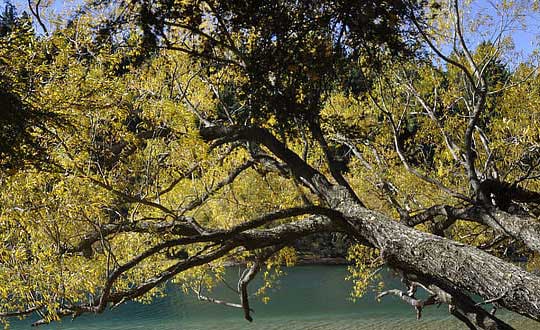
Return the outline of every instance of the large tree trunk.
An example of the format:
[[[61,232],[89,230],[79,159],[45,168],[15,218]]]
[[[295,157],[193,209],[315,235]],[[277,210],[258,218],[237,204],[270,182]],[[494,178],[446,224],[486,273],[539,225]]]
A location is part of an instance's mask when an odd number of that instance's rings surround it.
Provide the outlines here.
[[[339,231],[348,233],[363,244],[379,248],[388,266],[401,272],[439,294],[440,301],[457,308],[478,327],[484,329],[512,329],[508,325],[488,313],[470,299],[469,294],[475,294],[487,301],[494,302],[501,306],[535,320],[540,320],[540,277],[525,271],[519,267],[491,255],[476,248],[406,226],[380,213],[364,208],[354,201],[347,198],[345,190],[337,188],[333,190],[339,203],[333,211],[328,212],[323,216],[317,215],[301,221],[281,225],[264,231],[254,230],[243,233],[237,238],[240,244],[250,249],[261,248],[291,241],[314,233]]]
[[[476,221],[496,230],[500,234],[509,236],[514,238],[526,245],[530,249],[533,251],[540,252],[540,223],[529,216],[523,216],[511,214],[497,209],[490,210],[485,208],[477,207],[473,207],[467,211],[468,218],[471,220]]]
[[[315,216],[310,219],[276,227],[269,231],[245,233],[242,239],[248,248],[268,246],[303,236],[309,233],[340,230],[347,232],[360,242],[378,248],[389,266],[415,278],[418,282],[433,293],[438,293],[439,301],[447,303],[453,308],[461,309],[458,319],[467,318],[478,327],[485,329],[511,329],[511,327],[482,309],[469,298],[469,294],[475,294],[487,301],[494,302],[510,310],[540,322],[540,278],[512,264],[473,247],[406,226],[380,213],[365,208],[345,187],[331,183],[319,172],[310,166],[264,129],[249,127],[210,127],[202,130],[201,134],[208,140],[222,139],[226,141],[237,140],[249,140],[266,146],[270,151],[287,165],[292,174],[322,200],[331,211],[320,214],[326,217]],[[515,237],[524,235],[515,232]]]
[[[349,223],[354,230],[353,235],[359,239],[367,241],[381,250],[383,257],[391,267],[402,270],[407,273],[417,274],[447,291],[451,291],[476,294],[486,300],[494,301],[503,307],[530,318],[540,321],[540,278],[514,265],[473,247],[408,227],[391,219],[384,215],[367,209],[359,205],[347,197],[343,189],[336,189],[336,209],[343,213]],[[493,325],[487,328],[500,328]]]

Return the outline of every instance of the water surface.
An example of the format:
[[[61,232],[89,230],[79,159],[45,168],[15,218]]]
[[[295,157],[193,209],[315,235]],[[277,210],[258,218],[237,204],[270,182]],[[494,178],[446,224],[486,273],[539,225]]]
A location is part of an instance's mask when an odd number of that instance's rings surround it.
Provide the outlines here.
[[[185,295],[174,287],[170,287],[170,293],[167,297],[158,299],[151,304],[128,303],[98,316],[84,315],[72,321],[66,319],[59,323],[40,327],[40,330],[129,330],[133,329],[148,330],[198,330],[281,329],[299,330],[304,329],[330,330],[335,329],[438,329],[452,330],[463,329],[463,325],[448,314],[446,306],[432,306],[425,309],[421,320],[416,320],[414,310],[395,297],[386,296],[380,303],[376,302],[373,292],[354,303],[349,299],[352,284],[344,279],[348,274],[345,266],[298,266],[286,269],[287,275],[281,278],[278,288],[272,290],[269,304],[263,304],[260,298],[252,297],[250,302],[254,311],[254,322],[250,323],[242,319],[242,310],[199,301],[193,297]],[[507,313],[500,316],[519,329],[540,329],[540,324],[512,314]],[[228,299],[238,303],[238,297],[223,285],[210,295],[218,299]],[[15,330],[30,329],[30,321],[17,321],[11,327]],[[238,270],[230,268],[226,277],[233,283]],[[389,280],[387,286],[400,289],[400,284],[395,280]]]

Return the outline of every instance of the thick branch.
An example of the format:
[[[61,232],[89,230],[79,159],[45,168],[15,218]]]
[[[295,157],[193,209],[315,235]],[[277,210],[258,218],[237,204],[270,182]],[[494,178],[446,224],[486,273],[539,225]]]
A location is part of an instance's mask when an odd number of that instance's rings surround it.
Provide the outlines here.
[[[316,194],[328,200],[329,196],[325,193],[332,186],[322,174],[308,164],[265,129],[256,127],[238,126],[213,126],[209,127],[201,128],[200,133],[205,140],[210,141],[221,139],[222,141],[229,142],[240,140],[246,140],[264,145],[267,148],[277,157],[288,165],[294,176],[301,182],[307,185]]]
[[[529,248],[534,251],[540,252],[540,223],[531,217],[511,214],[495,208],[488,208],[477,206],[462,208],[458,208],[446,205],[438,205],[429,208],[424,211],[409,218],[404,222],[409,226],[414,226],[428,221],[432,221],[436,216],[444,216],[447,220],[436,224],[440,229],[444,229],[457,220],[464,220],[479,223],[494,229],[497,233],[514,238],[525,244]]]
[[[513,215],[497,209],[491,209],[480,207],[473,207],[468,209],[465,218],[467,219],[476,221],[492,228],[499,233],[515,238],[526,245],[530,249],[533,251],[540,252],[540,223],[536,220],[528,216]]]
[[[328,166],[333,177],[338,184],[346,188],[350,194],[359,204],[364,205],[360,200],[352,188],[347,181],[343,176],[337,166],[334,154],[330,149],[327,143],[319,123],[314,120],[310,124],[310,128],[314,137],[318,142],[322,149],[325,155],[327,162]]]

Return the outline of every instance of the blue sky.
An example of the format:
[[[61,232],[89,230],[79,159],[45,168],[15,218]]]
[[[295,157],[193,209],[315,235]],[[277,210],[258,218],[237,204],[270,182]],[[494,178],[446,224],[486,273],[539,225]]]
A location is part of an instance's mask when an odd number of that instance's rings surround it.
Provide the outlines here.
[[[516,31],[512,34],[516,48],[516,50],[521,51],[527,54],[538,48],[540,41],[540,20],[534,21],[532,18],[528,23],[529,27],[525,32],[520,30]]]
[[[529,12],[527,17],[522,17],[526,27],[524,30],[519,24],[514,24],[513,30],[507,34],[513,38],[516,53],[521,55],[525,58],[532,54],[534,50],[540,50],[540,12]],[[81,3],[81,0],[42,0],[43,3],[50,4],[46,10],[43,10],[45,16],[56,16],[62,18],[68,17],[67,13]],[[499,19],[495,7],[500,6],[503,0],[478,0],[472,1],[471,12],[475,16],[479,13],[486,14],[492,17],[492,22],[497,22]],[[28,2],[24,0],[10,0],[21,10],[28,10]],[[481,41],[486,40],[481,37],[479,38],[469,35],[468,40],[471,41],[472,49]],[[535,3],[539,4],[539,0],[516,0],[524,6]],[[52,22],[45,20],[46,25],[50,28]]]
[[[510,36],[513,40],[516,53],[521,54],[526,57],[531,54],[534,50],[538,50],[540,45],[540,12],[533,10],[534,4],[540,5],[539,0],[515,0],[515,12],[503,18],[497,8],[501,6],[503,1],[478,0],[472,1],[470,14],[473,19],[481,19],[485,16],[492,25],[486,30],[495,31],[499,31],[493,25],[500,24],[501,21],[511,19],[514,21],[510,26],[510,30],[505,33],[506,36]]]

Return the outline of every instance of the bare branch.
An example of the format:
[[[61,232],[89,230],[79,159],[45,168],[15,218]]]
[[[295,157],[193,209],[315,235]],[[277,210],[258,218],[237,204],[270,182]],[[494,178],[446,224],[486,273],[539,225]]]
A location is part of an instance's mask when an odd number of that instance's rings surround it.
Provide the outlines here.
[[[225,186],[231,184],[242,172],[251,167],[255,162],[251,160],[247,160],[242,164],[232,170],[226,178],[215,185],[211,190],[207,191],[201,196],[194,200],[184,207],[182,207],[181,212],[182,214],[195,208],[201,205],[209,199],[211,195],[215,193]]]
[[[412,21],[421,35],[428,45],[435,53],[438,56],[446,62],[460,69],[465,75],[468,80],[471,84],[471,86],[476,86],[475,81],[472,75],[468,69],[462,64],[450,58],[442,53],[435,45],[420,25],[418,21],[414,15],[412,15],[411,18]]]
[[[454,7],[456,19],[455,23],[455,27],[458,38],[465,55],[465,57],[469,65],[473,70],[473,74],[476,78],[480,86],[477,86],[481,89],[484,89],[486,84],[485,80],[482,76],[482,72],[478,68],[469,50],[464,38],[461,23],[459,4],[459,0],[454,0]],[[476,84],[471,85],[476,87]]]
[[[205,301],[216,304],[224,305],[228,307],[240,308],[244,308],[243,307],[241,304],[233,303],[226,301],[217,299],[203,295],[200,291],[194,290],[197,295],[197,298],[200,300]]]
[[[8,312],[4,312],[0,313],[0,318],[6,318],[22,316],[30,314],[44,307],[40,306],[33,306],[35,307],[31,307],[24,310]]]
[[[273,247],[269,248],[263,251],[262,255],[258,256],[251,266],[245,270],[239,280],[238,285],[238,290],[240,293],[241,306],[242,306],[244,313],[244,318],[250,322],[254,321],[253,320],[250,314],[252,310],[249,305],[248,293],[247,289],[248,285],[254,278],[259,271],[262,263],[265,261],[278,251],[283,248],[283,245]]]
[[[395,149],[398,156],[407,171],[408,171],[419,178],[429,183],[434,185],[444,192],[452,196],[471,203],[475,203],[470,198],[460,193],[454,191],[447,187],[441,182],[431,177],[421,173],[410,165],[405,156],[401,148],[398,137],[398,128],[395,123],[391,115],[387,111],[387,116],[391,126],[393,133],[393,140]]]
[[[424,109],[428,115],[431,120],[435,123],[441,132],[445,141],[447,148],[455,161],[463,164],[462,160],[459,156],[459,149],[455,143],[450,135],[445,130],[441,121],[435,114],[436,107],[430,107],[424,99],[412,85],[411,83],[407,82],[406,86],[411,93],[413,94],[420,104]]]
[[[32,2],[32,0],[28,0],[28,6],[32,14],[42,29],[45,35],[48,35],[48,31],[46,27],[41,18],[40,11],[41,0],[37,0],[33,7]]]
[[[417,315],[417,319],[421,319],[422,311],[423,307],[435,304],[437,303],[436,296],[432,295],[425,300],[413,298],[415,296],[411,296],[400,290],[394,289],[383,291],[375,297],[379,300],[383,297],[390,294],[398,297],[405,302],[415,308]]]

